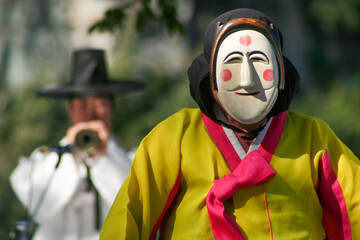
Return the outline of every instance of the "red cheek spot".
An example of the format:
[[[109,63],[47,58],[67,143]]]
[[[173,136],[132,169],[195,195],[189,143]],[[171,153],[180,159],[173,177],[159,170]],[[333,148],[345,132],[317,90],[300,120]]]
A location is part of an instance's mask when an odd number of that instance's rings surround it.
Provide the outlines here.
[[[268,69],[264,71],[263,76],[264,80],[267,81],[272,81],[274,79],[274,75],[273,70],[269,69]]]
[[[244,46],[249,46],[252,42],[252,38],[248,35],[244,35],[246,36],[241,36],[240,39],[240,44]]]
[[[224,70],[220,73],[220,76],[221,80],[226,81],[228,81],[232,78],[232,74],[230,70],[226,69]]]

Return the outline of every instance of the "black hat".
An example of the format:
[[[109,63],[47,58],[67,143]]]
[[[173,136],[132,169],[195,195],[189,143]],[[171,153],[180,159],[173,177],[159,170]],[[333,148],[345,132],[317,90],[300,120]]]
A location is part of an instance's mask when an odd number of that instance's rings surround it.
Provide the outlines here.
[[[84,49],[73,51],[71,59],[71,74],[70,83],[59,85],[49,85],[36,92],[39,96],[43,96],[55,98],[65,98],[78,97],[92,95],[101,95],[110,96],[116,93],[126,93],[132,91],[141,89],[145,87],[145,82],[139,80],[135,81],[130,80],[118,81],[112,81],[108,78],[106,68],[105,53],[103,50],[95,49]]]

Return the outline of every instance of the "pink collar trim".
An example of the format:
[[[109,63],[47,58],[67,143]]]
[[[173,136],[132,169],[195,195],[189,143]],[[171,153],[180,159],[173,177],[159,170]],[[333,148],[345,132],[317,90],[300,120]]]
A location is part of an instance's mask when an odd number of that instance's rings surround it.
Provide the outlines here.
[[[228,165],[233,172],[241,161],[241,160],[224,131],[222,127],[219,123],[214,121],[204,114],[203,115],[203,120],[206,127],[211,137],[217,146],[224,157]],[[279,115],[273,117],[272,121],[268,130],[258,150],[261,155],[269,162],[270,162],[273,155],[282,135],[284,128],[286,120],[286,112],[284,112]]]

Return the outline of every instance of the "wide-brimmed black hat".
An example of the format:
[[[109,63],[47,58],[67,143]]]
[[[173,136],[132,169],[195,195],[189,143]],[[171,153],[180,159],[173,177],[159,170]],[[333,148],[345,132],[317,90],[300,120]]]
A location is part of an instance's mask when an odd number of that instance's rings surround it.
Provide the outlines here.
[[[49,85],[36,92],[39,96],[43,96],[55,98],[67,98],[93,95],[110,96],[120,93],[127,93],[132,91],[139,90],[145,87],[145,82],[141,79],[127,79],[119,81],[112,81],[108,78],[104,51],[99,49],[82,49],[73,51],[71,58],[71,71],[70,82],[62,85]]]

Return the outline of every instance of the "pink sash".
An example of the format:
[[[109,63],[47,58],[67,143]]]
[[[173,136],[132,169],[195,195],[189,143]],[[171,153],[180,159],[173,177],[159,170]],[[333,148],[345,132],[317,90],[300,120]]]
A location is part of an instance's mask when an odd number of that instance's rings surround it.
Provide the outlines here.
[[[248,154],[231,174],[226,175],[222,178],[214,181],[214,185],[207,196],[206,203],[208,210],[211,224],[215,238],[216,239],[245,239],[242,234],[237,224],[224,210],[223,202],[230,197],[240,188],[256,185],[266,181],[274,177],[276,174],[267,161],[260,155],[258,151],[253,151]]]
[[[219,179],[214,180],[214,185],[210,190],[205,201],[207,206],[212,229],[215,239],[227,239],[232,240],[237,239],[241,240],[245,239],[239,227],[234,219],[230,215],[226,213],[223,202],[230,197],[240,188],[256,185],[269,180],[276,175],[269,163],[281,136],[285,124],[286,112],[273,118],[273,120],[263,141],[258,150],[251,151],[242,161],[237,154],[220,125],[210,119],[204,114],[203,119],[209,133],[216,144],[222,153],[232,172]]]

